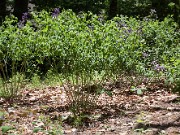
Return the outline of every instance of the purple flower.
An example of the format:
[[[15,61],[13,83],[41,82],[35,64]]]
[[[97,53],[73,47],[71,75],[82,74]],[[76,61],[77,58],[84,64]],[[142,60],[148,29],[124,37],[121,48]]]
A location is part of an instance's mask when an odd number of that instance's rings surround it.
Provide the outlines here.
[[[161,65],[157,64],[154,66],[154,70],[159,71],[164,71],[165,69],[165,67],[163,66],[159,66]]]
[[[26,21],[28,18],[28,13],[26,12],[24,13],[23,13],[22,17],[22,21]]]
[[[160,65],[159,64],[155,64],[154,67],[155,70],[159,70]]]
[[[55,18],[59,15],[60,11],[59,8],[55,8],[52,13],[52,17]]]
[[[132,29],[128,29],[128,33],[131,33],[132,31]]]
[[[20,28],[24,27],[29,17],[29,13],[28,12],[24,12],[26,13],[23,13],[22,18],[23,19],[18,22],[18,27]]]
[[[118,23],[120,27],[126,27],[126,23],[122,21],[119,21]]]
[[[142,54],[144,58],[148,57],[149,55],[147,53],[143,52]]]
[[[99,21],[102,23],[103,22],[103,18],[101,17],[99,17],[98,20]]]
[[[59,14],[60,12],[59,8],[55,8],[54,11],[54,13]]]
[[[160,71],[165,71],[165,67],[158,64],[157,61],[154,60],[151,64],[153,65],[154,69],[154,70],[159,72]]]
[[[151,62],[152,65],[156,65],[157,64],[157,60],[156,62],[155,60]]]
[[[165,67],[164,66],[160,66],[161,71],[164,71],[165,69]]]
[[[88,26],[92,31],[94,28],[94,26],[89,24]]]

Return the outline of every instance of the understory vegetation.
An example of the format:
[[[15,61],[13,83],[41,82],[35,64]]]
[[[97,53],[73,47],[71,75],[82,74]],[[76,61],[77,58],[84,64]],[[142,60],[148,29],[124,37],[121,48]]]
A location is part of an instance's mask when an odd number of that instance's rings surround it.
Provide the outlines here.
[[[130,77],[126,80],[131,81],[130,88],[132,92],[136,92],[141,95],[146,88],[138,88],[136,85],[152,82],[162,82],[175,91],[179,92],[180,76],[180,31],[178,25],[170,16],[161,21],[153,19],[149,16],[140,19],[131,17],[121,16],[117,16],[108,21],[105,14],[95,15],[90,12],[86,13],[82,12],[77,14],[70,10],[64,10],[61,12],[56,8],[51,14],[45,11],[28,13],[24,13],[22,21],[18,21],[14,16],[7,17],[0,27],[0,96],[10,102],[21,94],[24,88],[30,87],[31,89],[44,86],[58,85],[63,87],[67,94],[69,108],[74,117],[73,121],[76,126],[79,125],[82,120],[89,111],[96,107],[96,99],[99,94],[104,93],[111,95],[111,93],[103,88],[103,84],[111,79],[115,83],[119,77]]]

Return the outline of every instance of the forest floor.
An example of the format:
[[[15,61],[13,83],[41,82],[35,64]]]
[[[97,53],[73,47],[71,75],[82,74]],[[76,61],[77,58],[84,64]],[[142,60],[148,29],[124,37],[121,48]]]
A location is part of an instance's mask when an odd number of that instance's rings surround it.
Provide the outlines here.
[[[65,104],[67,101],[66,93],[63,87],[58,86],[56,87],[46,87],[42,89],[24,89],[22,96],[18,98],[13,100],[13,104],[2,99],[0,101],[1,112],[3,110],[5,119],[0,127],[3,129],[0,134],[4,134],[27,135],[43,135],[45,134],[58,135],[62,134],[73,135],[137,135],[141,134],[146,135],[180,135],[180,97],[176,94],[171,93],[169,89],[162,83],[152,83],[146,85],[142,84],[138,87],[146,87],[149,91],[144,91],[143,95],[138,95],[134,92],[131,92],[129,87],[123,83],[118,82],[116,83],[108,83],[103,86],[107,89],[112,92],[112,96],[108,96],[107,94],[103,93],[98,97],[97,101],[98,105],[95,109],[91,111],[91,117],[90,117],[84,121],[83,126],[79,127],[79,128],[71,126],[69,122],[67,122],[68,117],[72,114],[66,109]],[[2,128],[4,125],[4,127],[8,126],[13,128],[6,132],[6,129]]]

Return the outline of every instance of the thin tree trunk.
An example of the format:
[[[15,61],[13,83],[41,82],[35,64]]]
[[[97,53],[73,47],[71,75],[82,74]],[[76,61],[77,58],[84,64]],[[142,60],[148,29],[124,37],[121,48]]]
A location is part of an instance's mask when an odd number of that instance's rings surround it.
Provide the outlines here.
[[[1,22],[5,16],[6,14],[6,0],[0,0],[0,24]]]
[[[22,15],[23,13],[28,12],[28,4],[29,0],[15,0],[14,3],[14,14],[19,20],[22,19]]]
[[[115,15],[116,17],[117,11],[117,0],[110,0],[109,14],[107,15],[109,15],[108,18],[110,19],[114,17]]]

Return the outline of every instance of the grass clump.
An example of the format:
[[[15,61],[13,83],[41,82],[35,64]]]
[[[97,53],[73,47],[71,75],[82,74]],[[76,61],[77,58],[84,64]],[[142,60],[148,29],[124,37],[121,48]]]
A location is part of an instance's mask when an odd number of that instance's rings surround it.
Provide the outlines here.
[[[24,84],[24,75],[22,75],[18,73],[18,74],[11,76],[13,77],[7,80],[2,80],[4,79],[0,78],[0,97],[2,97],[9,100],[10,99],[12,99],[17,96]]]

